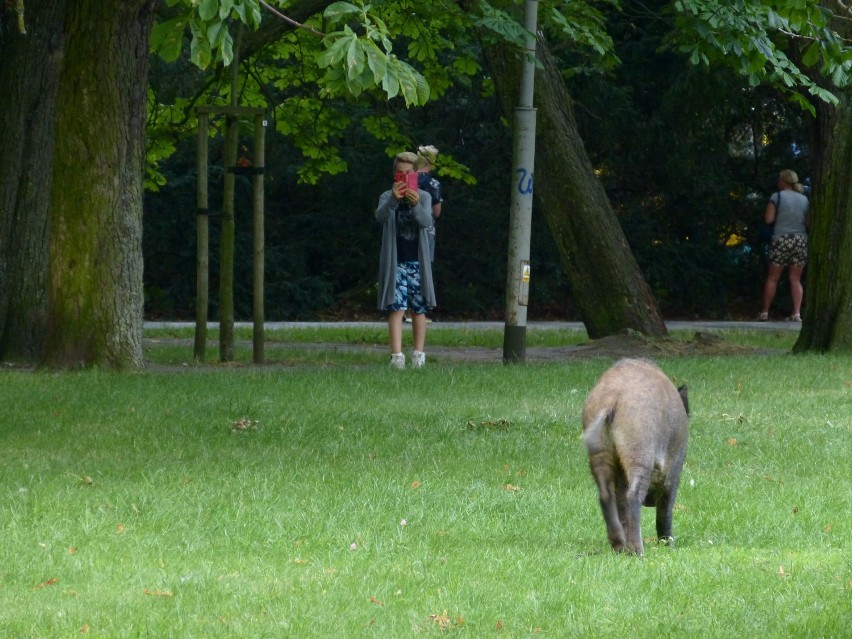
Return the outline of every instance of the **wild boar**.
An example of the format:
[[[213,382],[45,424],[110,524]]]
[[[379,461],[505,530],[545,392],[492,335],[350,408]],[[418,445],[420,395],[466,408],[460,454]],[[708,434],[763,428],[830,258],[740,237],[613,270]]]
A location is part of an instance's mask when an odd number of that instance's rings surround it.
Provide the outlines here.
[[[588,451],[591,470],[599,490],[599,498],[610,544],[615,551],[644,554],[641,530],[641,506],[656,507],[656,529],[658,540],[673,545],[672,516],[682,468],[687,448],[689,408],[686,385],[677,389],[665,374],[651,361],[642,359],[622,359],[604,373],[586,398],[583,409],[583,439]]]

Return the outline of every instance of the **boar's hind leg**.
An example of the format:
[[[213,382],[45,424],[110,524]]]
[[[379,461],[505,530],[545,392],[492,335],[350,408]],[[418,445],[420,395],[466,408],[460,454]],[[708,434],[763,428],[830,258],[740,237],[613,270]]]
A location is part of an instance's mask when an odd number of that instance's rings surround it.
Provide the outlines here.
[[[675,501],[675,492],[665,489],[659,491],[656,502],[656,531],[659,542],[664,543],[669,546],[674,546],[674,538],[672,534],[672,526],[673,512]]]
[[[625,497],[625,530],[627,546],[627,550],[642,556],[644,551],[641,530],[641,511],[648,489],[650,478],[641,473],[631,479]]]
[[[618,510],[614,472],[610,465],[606,463],[593,464],[592,471],[598,487],[601,510],[606,523],[608,538],[613,550],[620,552],[625,549],[625,536]]]

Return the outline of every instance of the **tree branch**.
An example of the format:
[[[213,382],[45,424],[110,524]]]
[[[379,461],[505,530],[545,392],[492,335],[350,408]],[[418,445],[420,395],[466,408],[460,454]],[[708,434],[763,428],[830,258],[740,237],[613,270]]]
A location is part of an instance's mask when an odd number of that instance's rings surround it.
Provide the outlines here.
[[[260,5],[264,7],[274,15],[295,27],[301,29],[308,31],[308,32],[320,37],[324,37],[326,35],[315,29],[290,18],[273,7],[263,0],[259,0]]]

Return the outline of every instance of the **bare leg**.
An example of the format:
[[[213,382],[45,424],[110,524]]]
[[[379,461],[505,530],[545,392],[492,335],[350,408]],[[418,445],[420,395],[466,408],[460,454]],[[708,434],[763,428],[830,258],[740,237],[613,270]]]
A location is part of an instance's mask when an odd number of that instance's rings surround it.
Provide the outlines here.
[[[412,322],[414,346],[414,350],[424,352],[426,332],[426,318],[425,314],[418,314],[412,313]]]
[[[803,295],[803,287],[801,282],[801,278],[804,268],[803,266],[791,265],[788,273],[793,307],[792,311],[792,315],[800,314]]]
[[[764,286],[763,297],[763,303],[762,312],[768,312],[776,294],[778,282],[782,273],[783,267],[777,264],[770,264],[769,266],[767,278]]]
[[[402,352],[402,322],[404,311],[390,311],[388,317],[388,329],[391,354]]]

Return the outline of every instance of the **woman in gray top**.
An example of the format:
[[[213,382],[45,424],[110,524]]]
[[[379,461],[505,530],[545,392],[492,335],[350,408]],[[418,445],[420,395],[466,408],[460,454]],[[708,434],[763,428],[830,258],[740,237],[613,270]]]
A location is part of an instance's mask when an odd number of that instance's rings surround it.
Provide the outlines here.
[[[803,297],[802,274],[807,262],[808,248],[809,202],[795,172],[791,170],[784,170],[779,173],[778,184],[778,191],[771,196],[764,214],[764,219],[767,224],[775,224],[769,252],[769,263],[768,273],[763,292],[763,306],[758,318],[761,322],[769,319],[769,310],[776,293],[778,282],[785,267],[787,267],[792,299],[792,312],[788,320],[801,322],[800,310]]]

